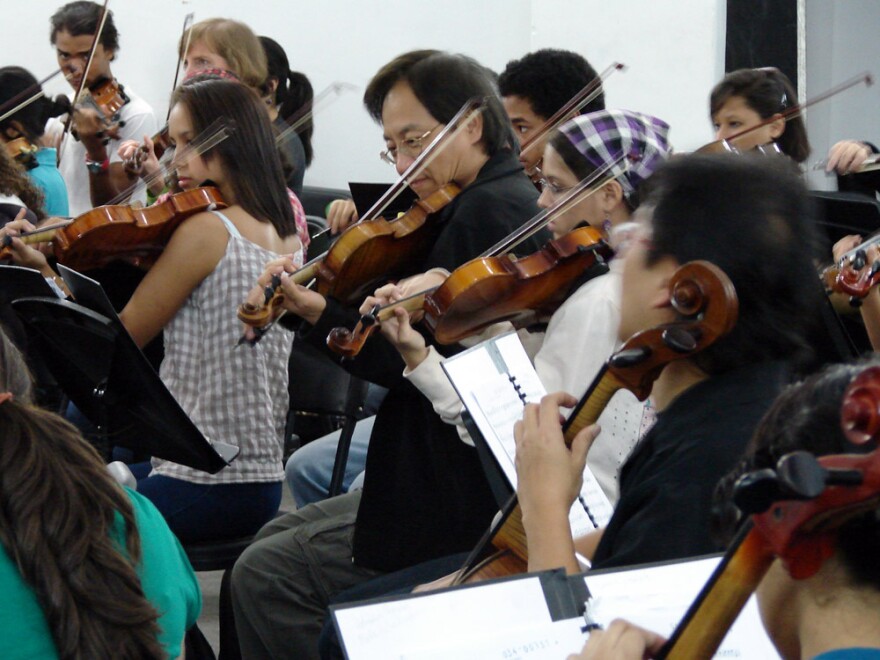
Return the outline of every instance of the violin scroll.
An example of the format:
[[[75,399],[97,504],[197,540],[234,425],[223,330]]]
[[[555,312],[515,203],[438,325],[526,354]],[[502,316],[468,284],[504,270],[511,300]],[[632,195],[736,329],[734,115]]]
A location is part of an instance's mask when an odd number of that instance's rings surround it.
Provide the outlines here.
[[[376,305],[366,314],[361,317],[353,330],[343,327],[337,327],[332,329],[326,340],[328,347],[336,353],[346,358],[352,358],[358,355],[369,338],[381,326],[380,315],[381,306]]]
[[[283,301],[283,296],[280,290],[281,282],[280,275],[275,274],[272,278],[269,284],[264,289],[264,299],[261,305],[245,302],[239,306],[237,314],[239,320],[255,329],[260,329],[270,324],[275,314],[275,310]]]

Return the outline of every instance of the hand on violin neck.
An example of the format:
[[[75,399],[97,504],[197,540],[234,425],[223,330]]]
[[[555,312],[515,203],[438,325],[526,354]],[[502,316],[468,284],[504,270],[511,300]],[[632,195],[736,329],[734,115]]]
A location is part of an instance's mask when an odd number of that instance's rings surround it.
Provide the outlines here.
[[[86,148],[92,160],[102,160],[107,156],[105,146],[108,140],[108,128],[103,117],[94,109],[77,106],[74,111],[72,130],[76,130],[76,135]]]
[[[574,407],[578,401],[564,391],[546,395],[539,404],[530,404],[525,407],[522,420],[514,425],[516,448],[517,489],[525,522],[558,519],[563,516],[567,519],[569,510],[580,492],[587,452],[601,429],[595,424],[582,429],[575,437],[570,450],[566,445],[562,430],[560,407]]]
[[[408,372],[415,370],[429,356],[429,350],[423,336],[412,327],[409,314],[405,309],[395,308],[392,317],[382,322],[381,331],[384,337],[397,349],[404,361]]]
[[[45,276],[52,278],[55,274],[49,266],[45,256],[41,252],[26,244],[19,237],[22,233],[36,230],[34,225],[25,219],[26,209],[22,209],[13,221],[0,228],[0,247],[2,247],[2,255],[4,260],[10,260],[16,265],[40,271]]]
[[[278,313],[283,309],[293,313],[311,324],[315,324],[320,317],[326,307],[326,301],[323,296],[305,287],[296,284],[289,280],[288,275],[296,271],[297,266],[293,259],[293,255],[285,255],[269,262],[258,279],[255,287],[249,292],[246,302],[258,307],[266,305],[266,290],[277,275],[281,279],[276,291],[282,295],[282,299]]]
[[[357,210],[353,201],[349,199],[340,199],[332,201],[327,207],[326,212],[327,224],[331,234],[336,235],[340,233],[350,225],[358,221],[358,215]]]

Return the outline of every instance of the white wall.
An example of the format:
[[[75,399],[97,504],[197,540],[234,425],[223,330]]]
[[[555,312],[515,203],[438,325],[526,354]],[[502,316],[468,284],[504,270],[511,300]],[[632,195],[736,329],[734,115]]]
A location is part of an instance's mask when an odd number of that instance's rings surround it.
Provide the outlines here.
[[[806,63],[806,95],[808,99],[865,70],[873,70],[875,76],[880,75],[880,42],[877,37],[880,30],[880,3],[875,0],[848,0],[844,2],[829,0],[807,0],[805,29]],[[835,142],[847,138],[867,140],[880,146],[880,83],[871,87],[857,86],[807,110],[807,127],[813,150],[809,163],[822,160]],[[835,188],[835,180],[814,171],[807,176],[812,188]]]
[[[160,118],[164,118],[176,60],[176,45],[185,14],[194,11],[196,20],[222,15],[246,21],[257,33],[273,37],[286,49],[293,68],[307,73],[317,93],[335,80],[363,86],[380,66],[399,53],[416,48],[436,48],[466,53],[496,70],[529,51],[544,47],[566,48],[580,52],[600,71],[616,59],[630,66],[628,72],[615,74],[606,84],[608,105],[652,113],[672,124],[671,140],[678,151],[690,151],[712,138],[707,112],[708,91],[723,73],[725,0],[628,0],[624,2],[589,0],[389,0],[378,2],[347,0],[252,0],[247,4],[234,0],[151,0],[139,3],[128,0],[112,0],[111,5],[120,34],[121,49],[113,73],[150,102]],[[382,147],[381,132],[362,110],[359,92],[345,95],[316,118],[315,161],[306,174],[306,184],[344,188],[348,180],[390,181],[394,173],[377,158]],[[16,3],[16,20],[3,25],[3,64],[22,64],[40,78],[55,69],[54,52],[48,42],[48,20],[63,0],[3,0]],[[53,93],[67,92],[64,80],[55,80],[46,91]]]

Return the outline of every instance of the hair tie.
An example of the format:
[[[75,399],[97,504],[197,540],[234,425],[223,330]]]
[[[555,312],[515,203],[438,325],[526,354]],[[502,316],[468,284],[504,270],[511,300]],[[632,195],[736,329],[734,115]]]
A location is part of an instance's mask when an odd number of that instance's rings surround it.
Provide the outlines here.
[[[13,399],[13,393],[11,392],[4,392],[0,393],[0,404]]]

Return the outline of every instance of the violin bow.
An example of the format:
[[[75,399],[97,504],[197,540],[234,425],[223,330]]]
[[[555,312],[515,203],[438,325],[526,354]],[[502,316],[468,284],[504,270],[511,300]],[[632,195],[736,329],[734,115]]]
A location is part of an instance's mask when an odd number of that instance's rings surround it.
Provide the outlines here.
[[[286,121],[287,126],[276,138],[276,144],[284,144],[289,137],[321,110],[329,106],[345,93],[358,90],[357,86],[350,83],[336,81],[329,85],[310,101],[305,103]]]
[[[483,253],[480,257],[496,256],[503,253],[512,251],[516,246],[534,235],[548,224],[552,219],[568,210],[596,192],[619,175],[613,173],[613,169],[621,163],[625,163],[624,172],[628,167],[628,162],[625,153],[620,153],[617,157],[588,177],[583,179],[551,207],[540,212],[532,219]]]
[[[190,45],[191,37],[191,28],[194,21],[194,13],[191,12],[186,15],[184,21],[181,36],[181,41],[184,47],[180,50],[172,86],[172,92],[176,89],[183,61]],[[171,109],[170,103],[166,115],[165,125],[167,125]]]
[[[755,126],[745,129],[727,138],[709,143],[699,150],[698,153],[713,144],[719,143],[728,151],[736,151],[736,147],[731,143],[741,137],[759,129],[779,119],[788,119],[798,117],[810,106],[828,99],[856,85],[863,83],[867,86],[873,85],[874,79],[870,72],[864,71],[852,77],[832,88],[806,101],[802,104],[796,104],[781,113],[777,113],[763,120]]]
[[[591,102],[603,92],[603,84],[615,71],[626,71],[627,67],[624,63],[614,62],[595,78],[591,80],[564,105],[546,121],[536,134],[531,137],[522,147],[520,153],[522,155],[527,153],[540,143],[545,136],[568,119],[577,114],[580,110]]]
[[[84,69],[82,79],[74,97],[72,105],[75,106],[79,99],[86,85],[87,78],[90,70],[94,54],[99,43],[105,25],[108,10],[109,0],[105,0],[102,10],[101,16]],[[74,111],[72,107],[64,124],[64,128],[59,142],[56,166],[60,165],[61,160],[65,144],[65,137],[69,131],[72,123]]]
[[[181,162],[201,155],[219,144],[228,137],[235,128],[234,123],[224,117],[220,117],[213,122],[188,145],[173,157],[172,161]],[[148,187],[165,176],[174,169],[163,164],[157,172],[143,179],[143,183]],[[138,181],[109,201],[106,205],[113,205],[121,203],[133,194],[134,190],[142,183]]]
[[[7,101],[0,106],[0,112],[4,112],[0,117],[0,123],[45,95],[42,86],[49,81],[64,71],[60,68],[41,80],[30,86]],[[33,94],[21,102],[8,110],[9,106],[17,102],[28,94]]]
[[[444,127],[432,141],[400,176],[396,182],[373,205],[359,222],[376,218],[394,201],[408,184],[410,180],[417,178],[452,141],[457,136],[466,129],[475,113],[483,111],[488,103],[488,97],[474,97],[467,101]]]

